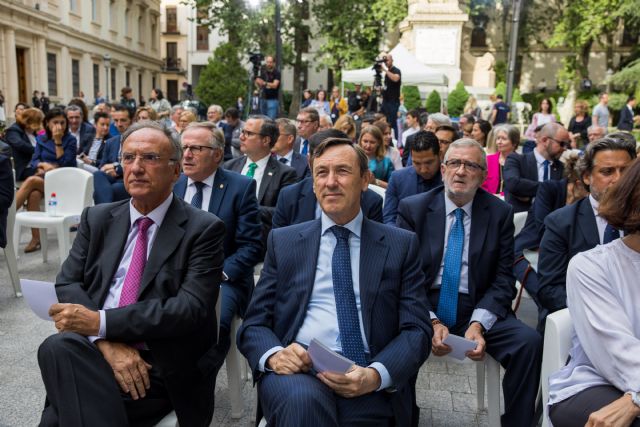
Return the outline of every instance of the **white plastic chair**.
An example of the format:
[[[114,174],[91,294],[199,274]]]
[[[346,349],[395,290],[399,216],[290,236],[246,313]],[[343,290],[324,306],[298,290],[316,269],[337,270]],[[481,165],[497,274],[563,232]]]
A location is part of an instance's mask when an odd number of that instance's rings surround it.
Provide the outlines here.
[[[527,218],[528,212],[524,211],[526,212],[518,212],[514,214],[514,224],[515,228],[514,232],[514,236],[518,235],[524,226]]]
[[[10,234],[15,225],[16,209],[15,190],[14,186],[14,199],[8,211],[7,224],[7,244],[3,251],[7,265],[11,282],[13,286],[16,297],[22,296],[20,283],[17,266],[16,254],[14,245],[10,240]]]
[[[565,366],[571,345],[574,331],[570,314],[568,309],[563,309],[547,316],[546,322],[540,383],[542,392],[542,403],[544,406],[544,413],[542,427],[547,427],[551,425],[547,415],[547,403],[549,399],[549,376],[560,369]]]
[[[369,183],[368,188],[376,193],[382,197],[383,203],[383,205],[384,207],[386,189],[376,185],[370,184]]]
[[[168,414],[161,420],[154,426],[156,427],[179,427],[177,416],[174,410],[172,412]]]
[[[21,227],[37,228],[41,230],[41,241],[43,262],[47,262],[47,229],[52,227],[56,230],[59,244],[60,264],[64,262],[70,250],[71,242],[69,230],[71,226],[79,223],[81,214],[84,208],[90,206],[93,202],[93,175],[86,171],[72,167],[53,169],[47,173],[44,180],[45,202],[45,209],[48,210],[48,204],[51,194],[55,193],[58,202],[56,216],[50,216],[48,212],[17,212],[14,230],[14,250],[18,251]]]

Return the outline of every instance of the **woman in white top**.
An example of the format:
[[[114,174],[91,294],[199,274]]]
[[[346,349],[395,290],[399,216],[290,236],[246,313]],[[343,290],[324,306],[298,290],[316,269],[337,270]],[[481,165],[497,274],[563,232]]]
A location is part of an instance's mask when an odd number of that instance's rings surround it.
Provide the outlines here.
[[[540,101],[539,110],[533,116],[532,121],[525,134],[526,137],[531,140],[535,140],[535,129],[540,126],[552,122],[556,122],[555,116],[553,115],[552,108],[552,104],[548,98],[545,98]]]
[[[635,160],[622,177],[606,194],[599,207],[599,215],[606,219],[609,224],[625,231],[624,237],[579,254],[570,261],[567,273],[567,303],[575,330],[568,364],[549,378],[550,387],[549,416],[555,427],[590,426],[640,426],[640,398],[637,394],[640,390],[640,290],[638,278],[640,274],[640,160]]]

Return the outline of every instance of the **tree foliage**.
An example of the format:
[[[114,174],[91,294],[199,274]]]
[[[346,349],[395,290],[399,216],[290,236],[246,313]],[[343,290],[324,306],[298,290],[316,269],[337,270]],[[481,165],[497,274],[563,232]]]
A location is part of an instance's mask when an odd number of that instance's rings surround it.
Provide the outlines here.
[[[439,93],[434,89],[429,95],[426,100],[425,106],[428,113],[437,113],[441,112],[441,98]]]
[[[417,86],[403,86],[402,91],[404,98],[404,104],[408,111],[419,107],[421,103],[421,99],[419,91]]]
[[[235,105],[238,96],[246,96],[248,76],[246,69],[242,65],[238,56],[238,51],[236,47],[230,43],[226,43],[220,45],[215,51],[213,57],[209,58],[207,66],[202,70],[198,84],[195,88],[195,92],[199,99],[206,104],[218,104],[225,108]]]
[[[464,106],[466,103],[470,95],[466,90],[463,82],[460,80],[456,85],[455,89],[450,93],[447,102],[447,107],[449,115],[453,117],[460,116],[464,110]]]

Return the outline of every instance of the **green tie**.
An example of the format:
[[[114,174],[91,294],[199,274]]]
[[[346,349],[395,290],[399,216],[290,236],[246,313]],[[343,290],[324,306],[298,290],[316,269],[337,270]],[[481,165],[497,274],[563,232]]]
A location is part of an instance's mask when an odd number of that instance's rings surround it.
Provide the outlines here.
[[[249,168],[247,172],[246,176],[253,178],[254,176],[255,171],[258,167],[258,165],[254,162],[253,162],[249,164]]]

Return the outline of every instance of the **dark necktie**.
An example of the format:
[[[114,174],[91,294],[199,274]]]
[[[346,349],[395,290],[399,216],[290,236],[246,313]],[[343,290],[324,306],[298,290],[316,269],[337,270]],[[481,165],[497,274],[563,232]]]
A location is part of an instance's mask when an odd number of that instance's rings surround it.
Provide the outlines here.
[[[203,208],[202,207],[203,197],[203,189],[205,185],[203,182],[193,182],[196,187],[196,193],[193,197],[191,201],[191,205],[199,209]]]
[[[303,147],[301,153],[303,155],[308,155],[308,145],[309,143],[307,139],[303,140]]]
[[[549,180],[549,169],[550,161],[548,160],[544,160],[543,163],[543,181],[545,181]]]
[[[353,286],[351,264],[348,239],[350,234],[348,229],[337,225],[330,228],[337,240],[332,257],[332,276],[341,345],[343,355],[353,361],[360,366],[366,366],[365,352],[360,329],[359,319]]]
[[[444,258],[444,263],[437,314],[438,319],[449,328],[455,325],[457,314],[457,307],[462,257],[464,245],[464,224],[463,222],[464,212],[460,207],[454,211],[455,215],[455,220],[452,226],[448,237],[447,248]]]
[[[606,244],[611,242],[619,238],[620,234],[619,230],[615,228],[608,224],[607,225],[604,232],[603,240],[603,244]]]
[[[288,163],[288,159],[284,157],[282,157],[278,160],[282,163],[286,165]]]

